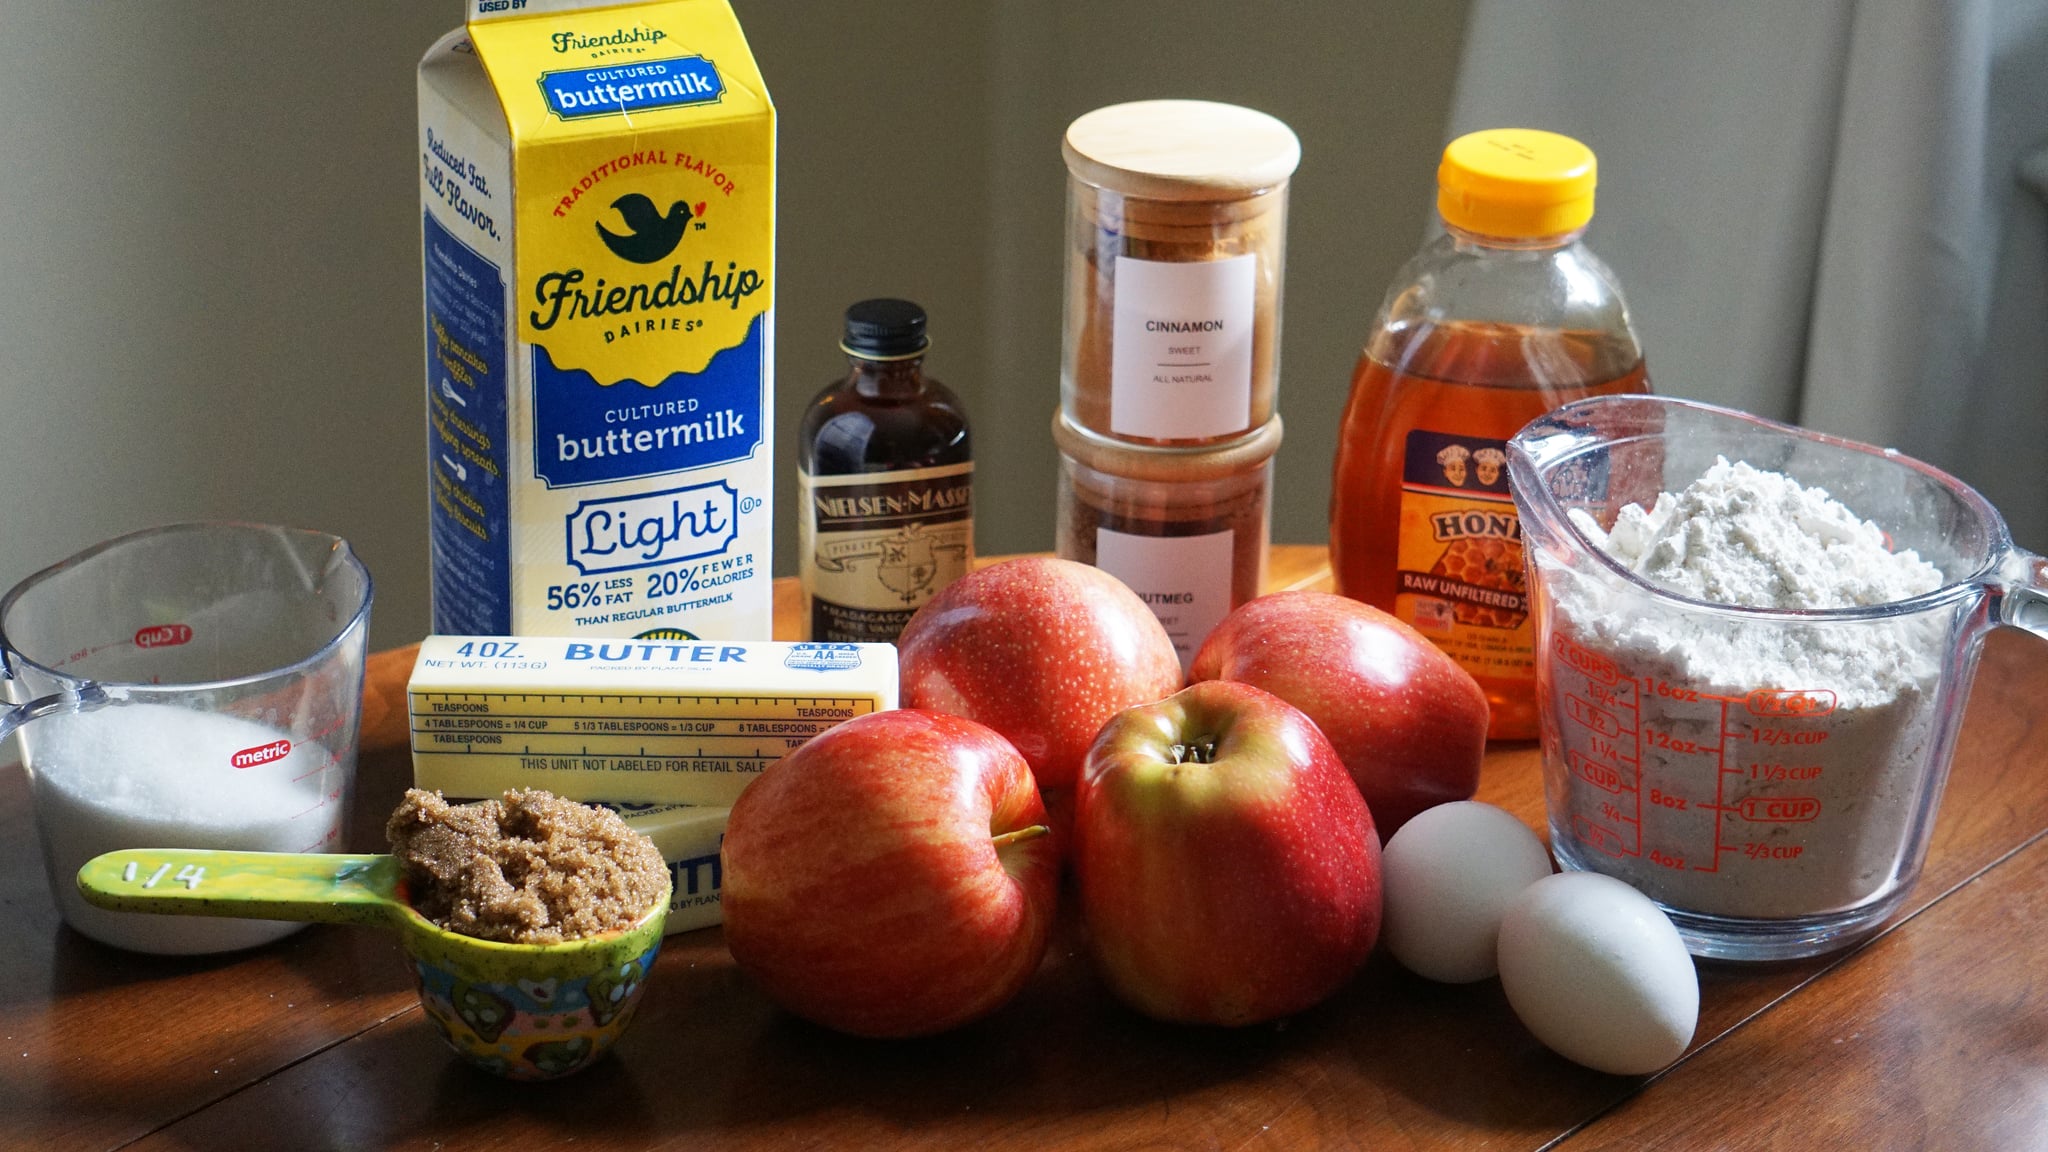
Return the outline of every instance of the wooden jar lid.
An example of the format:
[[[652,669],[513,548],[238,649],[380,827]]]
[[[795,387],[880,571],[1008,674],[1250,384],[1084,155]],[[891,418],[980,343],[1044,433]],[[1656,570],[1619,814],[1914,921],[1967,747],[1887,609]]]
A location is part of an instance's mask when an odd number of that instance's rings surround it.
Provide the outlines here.
[[[1300,143],[1291,128],[1271,115],[1235,105],[1196,100],[1152,100],[1108,106],[1085,114],[1069,125],[1062,148],[1069,171],[1082,182],[1130,196],[1162,200],[1208,201],[1242,199],[1286,182],[1300,162]]]

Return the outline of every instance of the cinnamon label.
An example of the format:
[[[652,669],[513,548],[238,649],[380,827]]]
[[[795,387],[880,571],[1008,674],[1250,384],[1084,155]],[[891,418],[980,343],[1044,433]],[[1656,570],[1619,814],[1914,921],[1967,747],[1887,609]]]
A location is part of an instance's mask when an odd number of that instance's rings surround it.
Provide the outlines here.
[[[1110,433],[1121,436],[1161,440],[1210,439],[1238,434],[1252,425],[1252,376],[1257,257],[1249,254],[1213,260],[1169,262],[1120,257],[1114,262],[1117,291],[1113,308]]]

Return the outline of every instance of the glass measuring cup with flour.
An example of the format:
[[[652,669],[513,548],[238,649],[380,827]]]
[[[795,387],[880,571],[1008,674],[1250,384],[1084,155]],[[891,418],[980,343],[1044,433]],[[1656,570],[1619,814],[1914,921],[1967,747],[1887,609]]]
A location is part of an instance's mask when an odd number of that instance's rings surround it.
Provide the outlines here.
[[[1662,905],[1698,956],[1762,960],[1821,954],[1847,945],[1880,925],[1904,900],[1921,867],[1984,632],[2004,622],[2048,634],[2048,579],[2041,560],[2015,548],[1998,513],[1975,491],[1934,468],[1901,455],[1711,406],[1645,395],[1575,402],[1529,425],[1510,443],[1510,473],[1521,515],[1539,640],[1537,670],[1551,844],[1562,865],[1623,878]]]
[[[66,922],[89,937],[130,950],[170,954],[211,953],[255,946],[296,931],[301,923],[173,918],[99,909],[84,902],[74,881],[81,865],[101,853],[129,848],[194,848],[292,852],[339,851],[353,778],[372,581],[343,539],[313,532],[258,525],[205,522],[152,529],[108,541],[29,578],[0,598],[0,667],[9,706],[0,711],[0,739],[17,730],[31,780],[36,822],[53,895]],[[191,885],[198,877],[165,876],[159,883]]]

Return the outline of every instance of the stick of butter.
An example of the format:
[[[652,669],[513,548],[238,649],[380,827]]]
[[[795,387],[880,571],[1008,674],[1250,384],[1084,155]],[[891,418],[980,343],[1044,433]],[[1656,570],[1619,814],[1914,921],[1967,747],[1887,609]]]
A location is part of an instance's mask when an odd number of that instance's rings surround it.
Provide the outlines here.
[[[650,838],[668,865],[672,882],[672,897],[663,933],[669,934],[721,924],[722,865],[719,853],[730,809],[679,805],[606,804],[622,816],[628,826]]]
[[[458,799],[491,797],[511,788],[540,788],[577,801],[729,807],[753,778],[788,751],[845,719],[897,707],[897,661],[893,645],[631,639],[433,636],[423,642],[407,689],[416,786]]]

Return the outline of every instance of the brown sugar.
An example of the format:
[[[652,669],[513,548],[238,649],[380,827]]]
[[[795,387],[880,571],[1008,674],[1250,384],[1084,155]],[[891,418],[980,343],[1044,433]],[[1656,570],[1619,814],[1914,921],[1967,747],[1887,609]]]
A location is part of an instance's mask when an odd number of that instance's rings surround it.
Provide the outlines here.
[[[541,790],[511,790],[499,800],[452,806],[437,792],[410,789],[387,824],[387,836],[409,883],[412,907],[434,923],[465,936],[506,943],[551,944],[629,928],[663,895],[667,882],[666,865],[652,842],[627,826],[615,812],[567,801]]]

